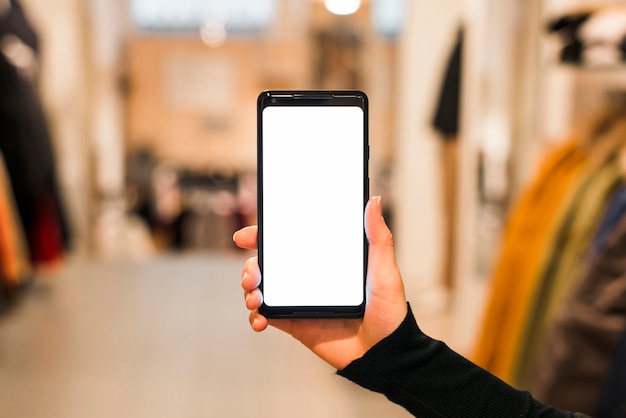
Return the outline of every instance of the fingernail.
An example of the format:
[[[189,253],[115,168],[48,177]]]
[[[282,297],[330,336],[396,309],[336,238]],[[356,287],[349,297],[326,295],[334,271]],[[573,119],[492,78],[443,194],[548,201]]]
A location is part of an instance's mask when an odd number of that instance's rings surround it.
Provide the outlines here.
[[[235,231],[232,237],[233,241],[235,241],[235,238],[239,231]]]
[[[243,283],[246,279],[248,277],[248,273],[246,272],[245,271],[242,277],[242,285]]]
[[[381,196],[373,196],[372,199],[374,203],[376,208],[380,211],[381,205]]]

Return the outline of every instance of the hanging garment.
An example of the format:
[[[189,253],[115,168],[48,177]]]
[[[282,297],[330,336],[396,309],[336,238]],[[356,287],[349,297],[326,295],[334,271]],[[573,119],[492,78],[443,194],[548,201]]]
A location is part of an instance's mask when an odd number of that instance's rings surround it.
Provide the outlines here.
[[[578,187],[586,162],[586,157],[575,140],[571,140],[560,145],[547,155],[540,167],[535,178],[526,190],[522,193],[507,220],[501,246],[501,251],[496,261],[491,280],[491,289],[472,360],[479,365],[506,381],[512,381],[515,348],[520,344],[530,303],[537,287],[539,274],[548,256],[560,224]]]
[[[30,237],[28,241],[30,255],[40,250],[32,246],[45,245],[36,239],[32,239],[32,228],[40,220],[39,201],[53,195],[56,212],[55,222],[59,224],[61,241],[59,245],[66,249],[69,245],[70,235],[65,212],[58,189],[55,160],[46,119],[40,101],[33,87],[6,58],[4,54],[0,53],[0,150],[5,158],[5,162],[23,230]]]
[[[605,380],[611,359],[626,326],[626,218],[623,218],[602,250],[586,269],[581,272],[556,319],[537,362],[536,372],[530,381],[529,389],[538,400],[560,408],[579,411],[590,415],[595,413],[602,385]]]
[[[602,221],[597,230],[586,256],[588,260],[593,261],[604,248],[609,237],[616,228],[619,223],[626,215],[626,184],[621,184],[614,193],[608,205],[608,207]]]
[[[30,243],[31,253],[31,258],[36,265],[43,265],[60,261],[64,254],[64,250],[62,232],[57,209],[56,198],[52,193],[39,195],[35,202],[35,212],[36,216],[27,233],[28,242]]]
[[[440,134],[442,139],[447,140],[456,140],[459,132],[460,107],[461,103],[461,86],[462,60],[464,36],[464,31],[462,27],[458,31],[456,40],[447,63],[432,124],[436,131]]]
[[[25,44],[32,49],[35,53],[39,53],[39,37],[30,23],[19,1],[15,0],[10,0],[8,12],[5,16],[0,14],[0,39],[7,35],[12,35],[17,37]]]
[[[626,8],[616,3],[615,5],[604,5],[582,13],[562,16],[549,23],[547,30],[549,34],[558,36],[560,40],[559,55],[560,62],[584,66],[616,66],[626,62]]]
[[[441,146],[440,161],[442,184],[442,202],[444,221],[443,230],[444,244],[443,248],[444,252],[443,258],[441,263],[443,284],[449,290],[454,287],[454,277],[456,254],[456,230],[458,182],[458,141],[461,98],[461,80],[464,31],[462,27],[457,31],[457,36],[446,66],[432,123],[433,128],[437,131],[442,142]]]
[[[621,337],[617,348],[610,363],[608,375],[602,387],[598,404],[597,412],[594,416],[597,418],[621,418],[626,417],[626,372],[626,334],[626,329]]]
[[[578,30],[591,16],[591,12],[585,12],[577,14],[567,15],[559,17],[550,22],[547,29],[548,33],[553,34],[559,37],[562,46],[559,50],[558,60],[565,63],[578,64],[582,61],[583,42],[580,38]]]
[[[584,176],[584,180],[577,192],[559,230],[546,266],[539,276],[538,286],[530,305],[530,309],[526,319],[521,343],[513,354],[515,371],[513,382],[517,387],[525,388],[541,345],[552,322],[556,311],[563,305],[563,301],[584,264],[585,254],[588,250],[611,196],[622,181],[622,170],[618,160],[614,159],[598,169],[592,166]]]
[[[13,198],[13,194],[8,180],[3,158],[0,155],[0,281],[5,289],[14,289],[18,287],[24,278],[30,275],[31,271],[31,266],[29,258],[24,234],[21,223],[18,217]]]

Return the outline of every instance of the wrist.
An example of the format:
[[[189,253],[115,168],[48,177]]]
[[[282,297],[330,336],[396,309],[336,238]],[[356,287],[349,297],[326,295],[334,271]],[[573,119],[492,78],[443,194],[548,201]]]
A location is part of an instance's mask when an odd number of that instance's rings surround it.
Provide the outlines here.
[[[382,318],[374,323],[370,322],[368,327],[376,332],[369,335],[367,330],[363,330],[363,336],[350,355],[343,356],[344,361],[337,365],[332,365],[338,370],[342,370],[353,362],[365,357],[369,352],[382,344],[386,341],[391,339],[406,322],[415,322],[408,302],[403,305],[402,310],[398,311],[388,317]]]

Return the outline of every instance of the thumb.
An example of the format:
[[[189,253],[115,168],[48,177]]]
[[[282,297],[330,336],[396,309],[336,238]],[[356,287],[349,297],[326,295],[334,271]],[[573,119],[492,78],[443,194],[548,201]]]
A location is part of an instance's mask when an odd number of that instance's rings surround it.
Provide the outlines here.
[[[366,314],[377,319],[374,322],[383,337],[391,333],[405,318],[407,311],[406,297],[402,278],[396,260],[392,233],[387,226],[382,215],[381,197],[377,196],[370,199],[367,204],[364,217],[366,233],[369,245],[368,254],[368,270],[367,275],[368,303]]]
[[[382,205],[380,196],[376,196],[369,199],[365,212],[365,226],[368,242],[370,246],[379,247],[389,247],[393,255],[393,237],[382,215]]]
[[[402,281],[396,261],[393,236],[386,223],[382,215],[382,211],[381,196],[371,197],[368,202],[365,212],[365,225],[366,233],[369,245],[368,254],[368,280],[369,284],[375,287],[384,283],[393,287],[403,288]]]

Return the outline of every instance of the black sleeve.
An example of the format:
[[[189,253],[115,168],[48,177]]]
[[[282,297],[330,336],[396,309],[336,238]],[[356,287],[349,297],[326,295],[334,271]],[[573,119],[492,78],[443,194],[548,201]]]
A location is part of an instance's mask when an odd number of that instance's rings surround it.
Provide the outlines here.
[[[564,412],[540,403],[532,398],[530,393],[516,390],[493,375],[453,351],[442,342],[430,338],[420,330],[409,307],[408,315],[396,331],[369,350],[363,357],[352,362],[338,374],[370,390],[384,394],[390,400],[404,407],[415,416],[427,417],[574,417],[572,413]]]

